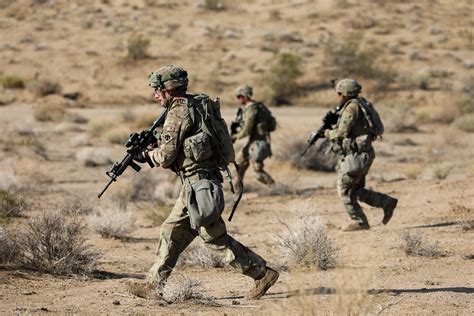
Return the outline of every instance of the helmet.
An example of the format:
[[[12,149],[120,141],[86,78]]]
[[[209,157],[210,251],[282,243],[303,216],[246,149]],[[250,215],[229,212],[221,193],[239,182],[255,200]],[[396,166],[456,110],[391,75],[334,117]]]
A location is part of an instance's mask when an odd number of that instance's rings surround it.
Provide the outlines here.
[[[362,87],[356,80],[352,79],[342,79],[336,84],[335,89],[337,93],[341,93],[344,96],[351,97],[355,97],[361,92],[362,88]]]
[[[240,86],[236,89],[235,94],[237,96],[243,96],[248,97],[250,98],[253,94],[253,89],[251,86],[247,85],[242,85],[244,86]]]
[[[155,89],[168,90],[182,86],[187,86],[188,82],[187,73],[184,69],[175,65],[166,65],[159,68],[150,74],[149,79],[149,86]]]

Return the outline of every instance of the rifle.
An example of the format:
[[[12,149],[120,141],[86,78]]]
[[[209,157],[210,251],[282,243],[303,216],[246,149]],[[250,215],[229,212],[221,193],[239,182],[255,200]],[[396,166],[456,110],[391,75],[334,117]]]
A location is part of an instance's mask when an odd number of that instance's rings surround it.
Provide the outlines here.
[[[237,129],[240,125],[242,120],[242,115],[243,111],[242,107],[239,107],[231,123],[230,128],[231,136],[237,133]]]
[[[106,173],[111,179],[103,190],[98,194],[98,198],[100,198],[112,183],[116,181],[119,176],[130,166],[138,173],[142,168],[134,161],[134,157],[157,141],[154,133],[156,129],[164,123],[167,113],[167,109],[165,109],[154,122],[151,127],[139,133],[132,133],[129,138],[124,144],[127,149],[125,157],[119,162],[119,161],[114,162],[110,169]],[[155,167],[149,163],[150,167]]]
[[[318,139],[323,138],[324,138],[324,134],[325,130],[330,129],[331,129],[332,125],[336,124],[339,117],[339,113],[340,107],[337,107],[335,110],[331,110],[326,113],[322,120],[323,124],[316,132],[312,133],[308,139],[308,145],[300,155],[304,156],[307,151],[308,151],[310,147],[314,145]]]

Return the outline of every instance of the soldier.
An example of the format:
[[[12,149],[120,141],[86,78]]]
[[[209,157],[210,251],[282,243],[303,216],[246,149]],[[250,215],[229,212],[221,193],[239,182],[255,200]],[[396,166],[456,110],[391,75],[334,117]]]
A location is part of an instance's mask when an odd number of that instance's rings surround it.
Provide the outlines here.
[[[236,131],[231,137],[234,142],[245,137],[250,137],[247,143],[242,149],[237,158],[237,162],[240,166],[240,176],[242,180],[249,166],[252,165],[258,181],[267,185],[273,185],[275,182],[271,176],[264,170],[264,160],[272,155],[270,143],[270,133],[275,129],[276,121],[266,106],[262,103],[252,99],[253,90],[251,86],[245,85],[237,88],[235,94],[240,104],[244,106],[242,115]]]
[[[217,153],[210,148],[204,132],[205,126],[203,114],[203,102],[214,102],[204,95],[192,95],[187,93],[188,78],[185,70],[174,65],[166,65],[156,70],[150,75],[149,84],[155,91],[154,99],[169,111],[164,123],[159,143],[157,148],[145,151],[135,158],[139,163],[150,162],[154,165],[169,169],[180,174],[183,184],[179,197],[169,216],[162,224],[156,259],[148,274],[148,282],[129,282],[128,287],[131,293],[146,298],[156,298],[160,296],[167,280],[176,264],[179,256],[197,235],[202,238],[208,248],[217,252],[237,271],[254,279],[255,285],[246,297],[250,299],[259,299],[277,280],[280,274],[267,266],[264,259],[227,234],[225,223],[220,215],[224,207],[222,188],[222,176],[219,170]],[[218,207],[217,217],[202,225],[196,225],[191,209],[193,198],[199,201],[198,194],[206,194],[209,209]],[[228,141],[233,154],[232,144],[229,136]],[[193,190],[197,185],[201,185],[200,190]],[[227,128],[223,122],[224,129],[227,134]]]
[[[327,129],[323,135],[331,141],[333,150],[341,155],[338,165],[337,191],[341,198],[345,207],[351,218],[351,222],[341,229],[345,231],[351,231],[366,230],[370,228],[368,221],[360,205],[358,200],[375,207],[382,208],[384,212],[382,223],[387,224],[392,216],[398,200],[387,195],[369,190],[365,188],[365,179],[376,155],[371,142],[383,133],[383,125],[377,113],[370,102],[359,96],[362,87],[355,79],[343,79],[338,82],[335,88],[339,98],[339,117],[334,129]]]

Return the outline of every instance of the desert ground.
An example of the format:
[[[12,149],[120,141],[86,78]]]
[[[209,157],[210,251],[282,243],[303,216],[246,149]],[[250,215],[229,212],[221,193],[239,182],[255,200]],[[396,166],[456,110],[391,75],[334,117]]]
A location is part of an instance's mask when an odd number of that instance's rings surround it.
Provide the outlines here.
[[[474,107],[473,2],[442,0],[403,1],[302,0],[220,1],[34,0],[0,1],[0,314],[62,313],[87,314],[256,314],[311,315],[446,314],[473,315],[474,311]],[[239,84],[253,84],[256,99],[266,100],[279,125],[272,135],[273,157],[266,161],[266,168],[278,183],[270,188],[257,183],[250,169],[245,180],[246,191],[232,222],[226,222],[229,234],[264,257],[270,266],[280,271],[280,279],[261,300],[251,301],[244,297],[254,282],[221,263],[196,239],[181,259],[168,284],[167,303],[131,296],[123,282],[132,279],[143,280],[154,259],[161,223],[171,209],[181,182],[169,170],[144,168],[138,173],[128,169],[99,200],[97,196],[109,180],[104,172],[125,154],[124,142],[131,132],[146,129],[161,112],[147,84],[147,76],[159,66],[172,63],[184,67],[189,72],[190,90],[221,97],[223,118],[230,124],[237,106],[232,93]],[[333,159],[314,147],[303,160],[299,155],[310,132],[320,127],[322,117],[338,100],[328,80],[350,76],[362,82],[364,96],[373,101],[385,124],[386,132],[374,145],[377,156],[367,178],[367,186],[400,199],[390,224],[381,225],[383,211],[363,205],[372,229],[347,233],[338,228],[349,220],[336,191],[334,164],[321,166],[321,159]],[[300,236],[298,246],[305,256],[295,256],[281,241],[290,236]],[[64,259],[53,255],[74,236],[77,243]],[[78,255],[75,267],[66,266],[76,249],[90,256],[90,262]],[[325,252],[307,253],[315,239]],[[331,260],[322,263],[312,259],[323,256]],[[225,182],[226,200],[233,199]],[[48,251],[31,252],[51,246]],[[227,221],[229,209],[222,214]],[[246,141],[237,142],[238,150]]]

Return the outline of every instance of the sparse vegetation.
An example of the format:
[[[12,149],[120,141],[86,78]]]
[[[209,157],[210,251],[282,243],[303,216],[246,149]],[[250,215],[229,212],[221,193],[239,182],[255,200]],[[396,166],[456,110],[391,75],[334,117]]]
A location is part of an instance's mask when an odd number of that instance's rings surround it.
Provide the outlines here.
[[[88,225],[90,229],[105,238],[116,238],[120,239],[124,238],[133,230],[136,219],[131,211],[123,210],[111,205],[97,209],[95,213],[88,216]]]
[[[7,76],[3,77],[0,77],[0,86],[1,86],[6,89],[23,89],[25,86],[24,80],[22,78],[15,76]]]
[[[28,221],[26,228],[18,232],[15,237],[14,242],[19,251],[17,263],[25,268],[55,275],[86,274],[92,272],[96,265],[96,261],[99,257],[98,253],[93,252],[83,236],[85,225],[76,217],[66,217],[61,214],[47,212],[34,219]]]
[[[202,286],[202,282],[198,280],[182,275],[181,275],[173,282],[168,281],[163,291],[163,296],[167,301],[175,303],[182,303],[191,302],[207,304],[211,303],[215,298],[205,295],[205,290]]]
[[[286,230],[284,234],[276,237],[277,242],[281,249],[286,259],[295,263],[310,266],[314,266],[322,270],[326,270],[334,267],[336,263],[337,251],[331,239],[327,234],[323,224],[320,221],[308,208],[296,210],[292,213],[293,217],[289,221],[281,222],[285,226]]]
[[[115,144],[124,144],[129,137],[130,135],[130,130],[126,127],[120,125],[105,131],[104,136],[110,143]]]
[[[468,114],[459,118],[455,121],[455,125],[460,129],[465,132],[472,133],[474,133],[474,114]]]
[[[274,54],[269,63],[269,67],[262,80],[263,81],[265,97],[270,104],[276,105],[289,104],[291,97],[298,93],[298,83],[297,81],[303,74],[300,57],[291,53],[283,53],[279,52]]]
[[[44,122],[49,121],[56,122],[61,121],[64,117],[66,113],[66,112],[62,105],[53,103],[49,103],[45,104],[37,105],[35,108],[33,115],[36,120]]]
[[[450,203],[451,207],[451,211],[457,219],[458,222],[463,230],[473,230],[474,228],[474,213],[473,209],[466,206],[463,201],[463,197],[458,201],[451,201]]]
[[[422,235],[418,232],[414,232],[406,231],[401,235],[401,249],[409,256],[439,257],[441,256],[445,256],[445,253],[440,250],[437,244],[424,244]]]
[[[147,51],[150,45],[150,40],[144,37],[143,35],[139,34],[134,34],[128,39],[127,48],[128,49],[127,58],[129,60],[136,61],[150,57],[149,56],[147,52]]]
[[[76,152],[76,159],[84,164],[85,166],[90,167],[104,166],[109,165],[113,162],[109,148],[102,148],[86,147],[81,149]]]
[[[48,80],[33,80],[27,83],[27,89],[32,92],[35,96],[39,97],[43,97],[52,94],[59,94],[61,91],[61,87],[59,83]]]
[[[201,0],[198,5],[198,6],[203,8],[209,10],[217,11],[225,9],[225,4],[223,0]]]
[[[29,205],[22,197],[17,194],[10,192],[6,190],[0,189],[0,223],[4,219],[10,217],[18,217],[23,215],[23,213],[29,209]]]
[[[453,168],[453,166],[449,164],[443,163],[438,164],[434,165],[432,170],[434,178],[437,179],[442,180],[447,178]]]
[[[19,250],[16,246],[10,235],[4,230],[2,226],[0,226],[0,265],[3,264],[7,264],[16,262],[19,255]]]
[[[92,121],[88,126],[88,133],[93,137],[99,137],[103,135],[106,131],[110,129],[114,126],[113,121],[109,120],[98,120],[96,121]]]

